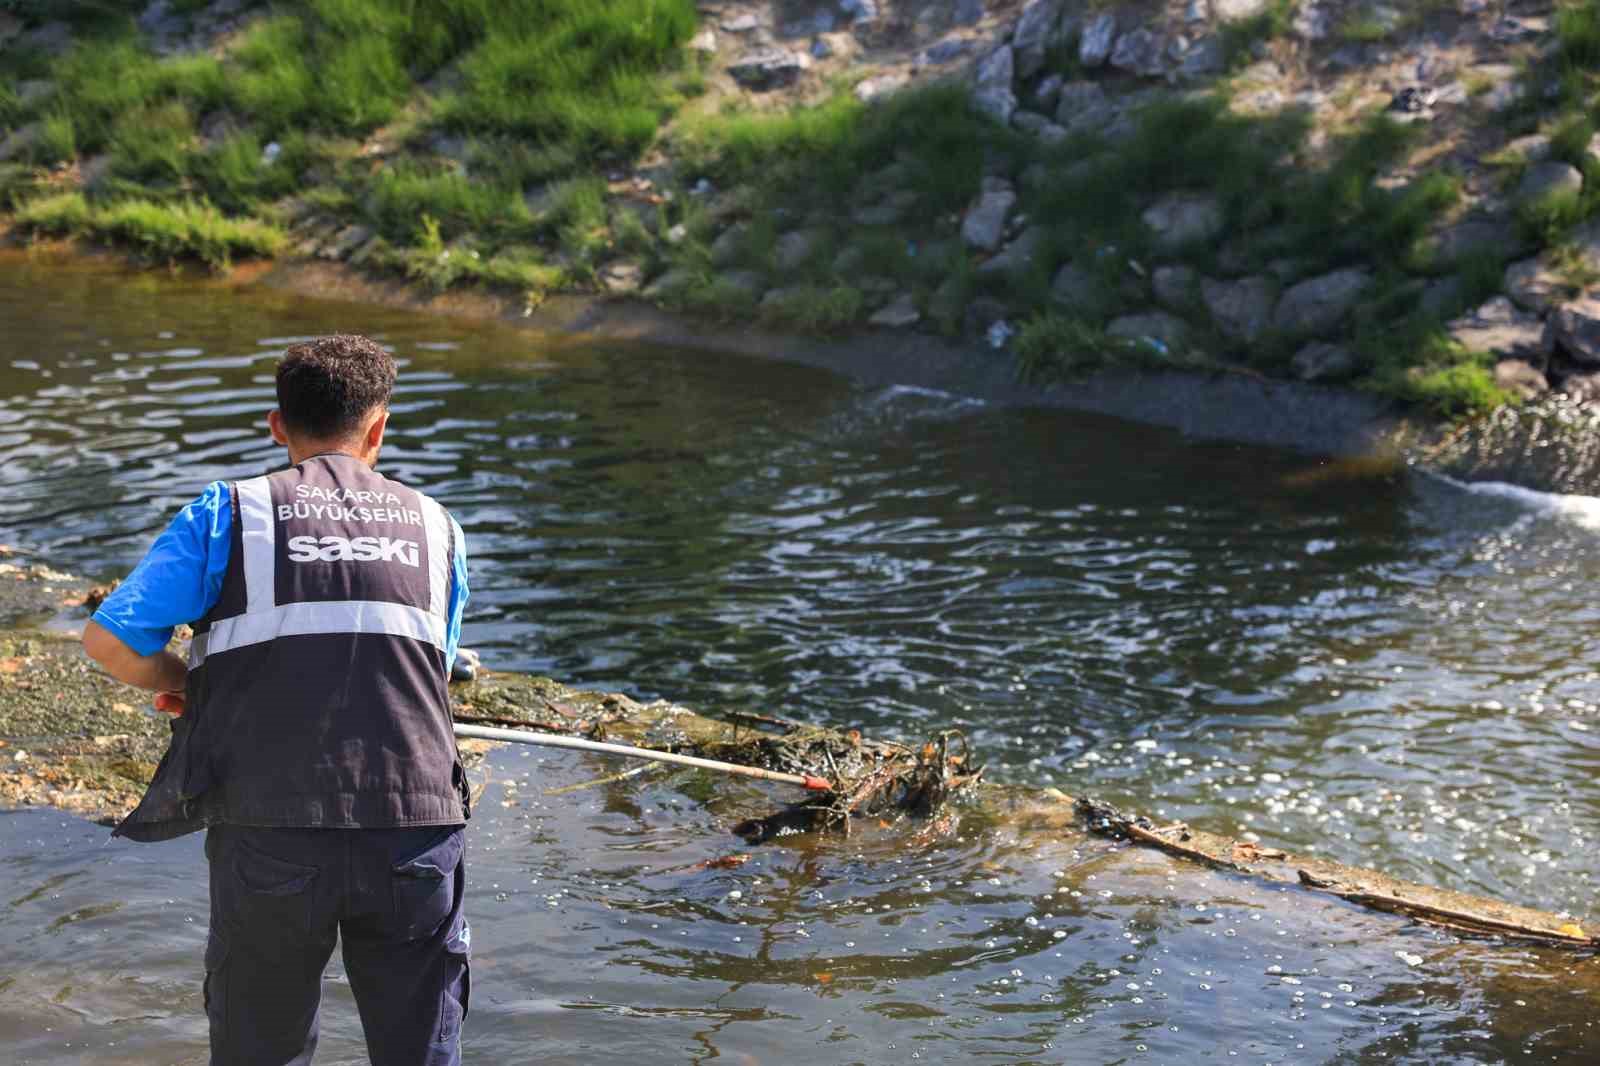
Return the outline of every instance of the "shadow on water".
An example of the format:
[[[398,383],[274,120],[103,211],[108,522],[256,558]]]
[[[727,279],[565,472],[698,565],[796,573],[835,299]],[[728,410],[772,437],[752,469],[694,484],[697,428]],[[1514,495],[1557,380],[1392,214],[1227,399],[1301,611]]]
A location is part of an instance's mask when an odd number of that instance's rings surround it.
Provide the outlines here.
[[[898,736],[962,727],[1003,779],[1062,787],[1413,878],[1590,916],[1600,773],[1594,527],[1565,515],[1411,476],[1276,451],[1189,442],[1163,431],[1069,413],[997,409],[911,389],[865,389],[815,371],[724,356],[551,342],[508,327],[3,262],[0,285],[0,539],[44,550],[54,566],[112,576],[133,562],[168,515],[211,479],[253,475],[280,461],[258,424],[271,401],[271,361],[291,338],[345,328],[382,335],[405,364],[385,469],[443,498],[467,528],[475,583],[465,639],[493,664],[720,710],[741,706]],[[737,869],[690,869],[734,846],[725,829],[760,803],[756,792],[665,774],[543,798],[539,789],[598,777],[598,765],[502,755],[471,841],[481,980],[469,1035],[483,1061],[517,1061],[535,1044],[552,1061],[794,1060],[1221,1061],[1569,1061],[1594,1053],[1594,970],[1540,954],[1399,930],[1392,921],[1080,840],[1013,839],[983,828],[921,851],[891,832],[765,848]],[[37,811],[0,817],[0,916],[19,980],[0,990],[0,1033],[20,1061],[201,1061],[196,969],[205,918],[199,847],[100,848],[103,830]],[[347,988],[333,977],[325,1062],[361,1060]]]

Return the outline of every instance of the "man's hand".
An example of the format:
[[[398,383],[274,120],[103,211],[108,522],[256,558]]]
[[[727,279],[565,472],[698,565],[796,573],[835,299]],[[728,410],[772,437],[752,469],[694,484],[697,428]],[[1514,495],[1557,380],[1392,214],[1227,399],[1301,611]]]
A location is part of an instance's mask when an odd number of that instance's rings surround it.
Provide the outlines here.
[[[118,681],[157,692],[155,707],[170,714],[182,714],[184,709],[183,693],[188,673],[186,664],[174,654],[165,650],[142,656],[127,646],[111,632],[91,619],[86,625],[82,638],[86,652]]]

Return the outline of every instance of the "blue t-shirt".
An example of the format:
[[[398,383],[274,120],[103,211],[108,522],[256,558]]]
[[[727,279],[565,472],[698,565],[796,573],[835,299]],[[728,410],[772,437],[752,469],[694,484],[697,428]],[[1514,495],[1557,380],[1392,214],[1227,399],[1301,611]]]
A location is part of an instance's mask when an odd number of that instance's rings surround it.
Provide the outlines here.
[[[179,511],[133,571],[102,604],[92,618],[139,655],[150,655],[166,646],[178,624],[189,624],[203,617],[218,601],[231,550],[232,510],[227,482],[211,482],[199,497]],[[465,538],[454,518],[450,517],[456,545],[446,636],[447,669],[454,664],[464,609],[469,594]]]

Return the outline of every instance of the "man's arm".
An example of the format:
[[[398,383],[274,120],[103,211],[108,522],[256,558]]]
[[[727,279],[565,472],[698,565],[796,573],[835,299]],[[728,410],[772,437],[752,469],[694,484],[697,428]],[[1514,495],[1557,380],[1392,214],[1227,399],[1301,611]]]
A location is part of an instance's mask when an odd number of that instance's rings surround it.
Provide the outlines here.
[[[215,481],[198,498],[179,512],[136,568],[104,602],[83,631],[84,650],[116,680],[157,692],[156,709],[182,714],[187,667],[181,658],[165,650],[176,625],[200,619],[218,600],[229,553],[232,513],[227,484]]]
[[[178,656],[164,649],[148,655],[140,655],[92,618],[86,625],[82,639],[86,652],[114,678],[121,682],[160,693],[183,693],[187,676],[187,666]]]

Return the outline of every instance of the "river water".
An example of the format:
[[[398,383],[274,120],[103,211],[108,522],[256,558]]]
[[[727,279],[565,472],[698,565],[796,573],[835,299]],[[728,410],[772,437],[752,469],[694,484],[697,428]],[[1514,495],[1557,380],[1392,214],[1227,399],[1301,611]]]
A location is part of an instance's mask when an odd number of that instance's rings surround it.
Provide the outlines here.
[[[0,261],[0,540],[45,552],[54,566],[109,578],[130,567],[170,513],[212,479],[252,476],[281,462],[264,429],[274,357],[293,339],[344,328],[381,337],[403,362],[383,469],[445,501],[467,530],[474,587],[464,638],[490,665],[719,710],[754,709],[902,738],[961,727],[1001,780],[1063,789],[1413,878],[1599,920],[1594,855],[1600,811],[1600,501],[1465,489],[1427,476],[1215,443],[1082,414],[997,408],[913,389],[869,389],[818,371],[738,357],[549,340],[515,328],[15,259]],[[471,1062],[823,1062],[1591,1062],[1600,1060],[1600,975],[1593,960],[1446,938],[1302,894],[1267,890],[1140,851],[968,823],[958,838],[910,847],[902,829],[767,845],[736,869],[696,867],[740,847],[726,827],[772,805],[771,791],[660,773],[549,798],[545,789],[592,780],[608,768],[582,757],[497,751],[469,840],[477,970],[467,1045]],[[206,894],[198,844],[106,845],[104,829],[50,811],[0,814],[0,1037],[12,1062],[204,1062],[198,983]],[[334,965],[320,1063],[363,1061],[351,999]]]

